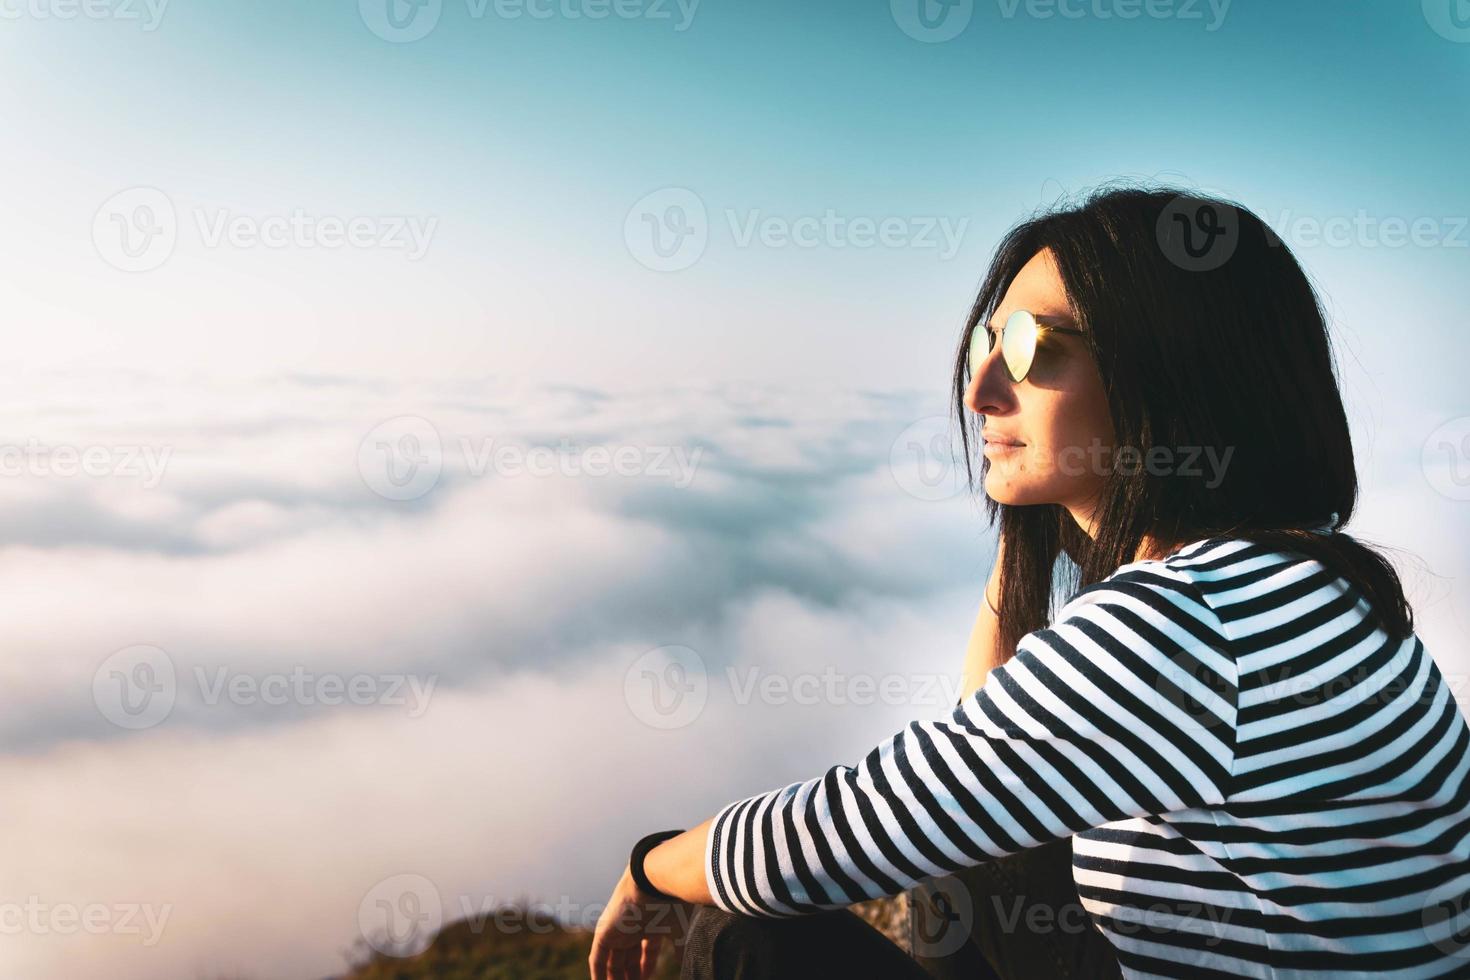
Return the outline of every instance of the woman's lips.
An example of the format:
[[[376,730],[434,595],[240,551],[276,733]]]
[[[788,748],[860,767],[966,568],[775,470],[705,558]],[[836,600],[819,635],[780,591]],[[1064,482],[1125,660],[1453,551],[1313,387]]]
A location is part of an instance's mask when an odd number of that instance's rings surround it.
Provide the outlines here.
[[[995,438],[986,438],[983,453],[988,457],[1000,458],[1015,454],[1024,444],[999,437]]]

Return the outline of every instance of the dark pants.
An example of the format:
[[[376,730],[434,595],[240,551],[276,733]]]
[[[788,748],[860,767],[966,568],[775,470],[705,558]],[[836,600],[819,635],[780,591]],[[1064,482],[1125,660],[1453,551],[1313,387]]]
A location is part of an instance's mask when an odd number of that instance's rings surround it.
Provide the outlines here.
[[[1121,976],[1112,946],[1082,909],[1071,874],[1071,841],[1063,840],[920,883],[909,894],[911,955],[847,909],[783,919],[760,918],[728,913],[712,906],[699,906],[690,924],[680,980],[746,980],[807,977],[886,978],[893,980],[1044,980],[1049,977],[1112,980]]]
[[[930,976],[911,956],[854,913],[844,909],[784,919],[759,918],[726,912],[714,906],[699,905],[690,923],[680,977],[684,980],[810,980],[835,976],[848,980],[931,980]]]
[[[964,869],[953,875],[924,880],[910,890],[910,934],[914,957],[937,980],[961,980],[997,976],[1005,980],[1060,978],[1067,980],[1117,980],[1122,976],[1114,948],[1083,908],[1072,875],[1072,849],[1070,837]]]

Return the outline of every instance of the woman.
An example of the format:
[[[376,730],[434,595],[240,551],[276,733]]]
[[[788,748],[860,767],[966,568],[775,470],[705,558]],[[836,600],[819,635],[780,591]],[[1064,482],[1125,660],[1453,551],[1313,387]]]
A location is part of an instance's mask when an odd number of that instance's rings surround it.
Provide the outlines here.
[[[1047,965],[1010,954],[1022,942],[1075,951],[1100,934],[1124,976],[1207,977],[1451,976],[1469,973],[1470,730],[1418,636],[1396,574],[1382,557],[1341,531],[1357,503],[1353,453],[1318,298],[1290,252],[1254,214],[1225,202],[1164,190],[1118,188],[1024,223],[1005,236],[976,300],[955,367],[955,401],[983,424],[985,493],[1002,542],[966,668],[967,694],[944,720],[911,722],[856,764],[731,803],[697,827],[641,840],[597,928],[589,964],[593,980],[649,975],[674,901],[695,903],[684,976],[923,976],[959,953],[970,975],[1051,975]],[[1088,917],[1081,932],[1056,917],[1014,919],[975,899],[976,871],[1069,842],[1075,891]],[[845,910],[847,905],[912,888],[932,898],[956,931],[946,939],[916,928],[914,959]],[[1056,585],[1068,599],[1051,615]]]

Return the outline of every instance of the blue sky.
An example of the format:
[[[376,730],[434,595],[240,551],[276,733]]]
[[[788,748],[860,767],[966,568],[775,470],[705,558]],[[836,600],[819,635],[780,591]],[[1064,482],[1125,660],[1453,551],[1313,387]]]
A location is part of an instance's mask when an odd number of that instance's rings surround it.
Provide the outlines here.
[[[431,30],[415,41],[385,40],[383,0],[231,3],[94,0],[90,15],[63,18],[71,0],[0,0],[1,225],[0,595],[17,596],[0,662],[13,699],[1,722],[0,901],[146,906],[168,917],[156,943],[126,934],[9,936],[16,972],[46,979],[102,963],[114,977],[321,976],[339,968],[371,899],[406,873],[431,883],[446,906],[525,894],[589,909],[606,898],[631,842],[651,827],[694,825],[726,802],[848,762],[942,699],[871,705],[741,703],[748,671],[955,680],[993,545],[976,503],[953,492],[954,460],[913,470],[909,450],[941,444],[951,359],[973,291],[1002,232],[1031,211],[1110,179],[1155,180],[1226,195],[1257,211],[1291,244],[1327,300],[1364,487],[1351,532],[1399,550],[1424,639],[1463,700],[1470,697],[1470,402],[1470,195],[1466,191],[1470,29],[1451,3],[958,3],[945,41],[917,29],[917,2],[622,1],[623,16],[589,19],[597,0],[526,4],[447,0],[396,21]],[[247,691],[299,675],[419,680],[427,705],[215,698],[217,680],[240,677]],[[638,708],[637,678],[692,649],[707,674],[707,707],[671,732]],[[171,671],[167,716],[129,728],[98,693],[139,665]],[[633,451],[636,474],[595,475],[563,442]],[[93,453],[104,471],[78,477],[57,466],[57,448]],[[385,448],[431,464],[403,480],[376,455]],[[531,448],[555,465],[538,474],[516,461]]]
[[[943,44],[913,40],[885,3],[700,3],[681,32],[679,7],[639,0],[636,18],[501,17],[466,0],[445,0],[433,31],[411,44],[382,41],[352,3],[195,4],[173,0],[150,32],[136,21],[14,18],[0,35],[11,91],[3,123],[29,138],[13,150],[10,204],[21,220],[5,256],[19,280],[66,293],[56,269],[84,265],[90,216],[112,192],[139,185],[160,187],[181,207],[436,216],[432,253],[416,265],[287,257],[269,264],[215,251],[192,263],[186,250],[154,277],[96,276],[73,302],[37,312],[51,329],[34,356],[61,361],[102,345],[106,361],[179,359],[225,371],[348,365],[354,370],[481,373],[488,362],[612,386],[651,384],[670,374],[798,379],[849,377],[866,384],[931,384],[940,376],[968,296],[1000,231],[1029,210],[1114,176],[1157,178],[1229,194],[1265,216],[1447,218],[1465,213],[1467,45],[1443,38],[1414,5],[1157,4],[1164,17],[1099,17],[1115,4],[976,4],[966,30]],[[1305,250],[1351,328],[1455,309],[1459,248],[1376,248],[1357,243]],[[737,247],[726,215],[795,218],[831,210],[844,217],[932,217],[967,222],[959,251],[946,258],[924,248]],[[691,188],[710,209],[710,246],[700,262],[674,276],[632,263],[621,230],[630,207],[666,187]],[[198,343],[197,311],[174,309],[155,295],[166,280],[174,297],[195,289],[219,316],[209,345]],[[133,325],[127,351],[96,320],[123,314]],[[304,331],[314,349],[293,350]]]

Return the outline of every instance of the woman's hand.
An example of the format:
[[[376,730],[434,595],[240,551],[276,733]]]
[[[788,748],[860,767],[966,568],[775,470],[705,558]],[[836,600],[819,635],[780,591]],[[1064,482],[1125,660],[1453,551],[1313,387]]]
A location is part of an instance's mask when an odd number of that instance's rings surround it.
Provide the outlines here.
[[[638,888],[629,870],[625,869],[596,925],[589,962],[591,980],[646,980],[653,975],[664,940],[673,935],[678,912],[687,911],[687,904],[644,895]]]

